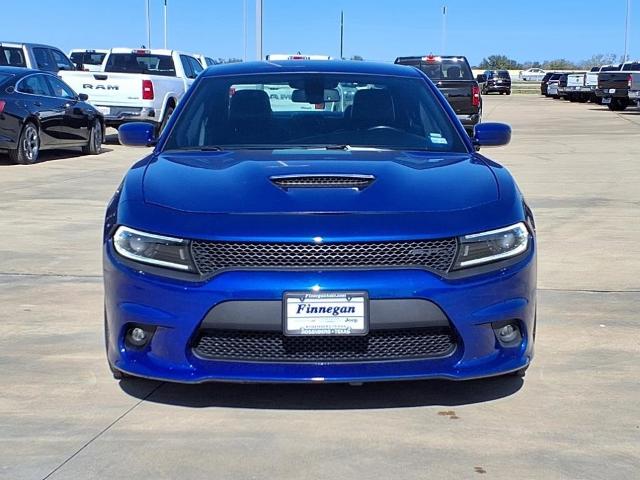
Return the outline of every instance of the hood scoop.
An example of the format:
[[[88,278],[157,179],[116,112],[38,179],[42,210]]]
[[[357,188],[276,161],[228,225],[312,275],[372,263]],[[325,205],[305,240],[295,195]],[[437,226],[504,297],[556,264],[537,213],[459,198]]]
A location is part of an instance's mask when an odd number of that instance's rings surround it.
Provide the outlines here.
[[[361,190],[369,186],[375,181],[375,177],[371,175],[351,174],[307,174],[303,175],[289,175],[275,176],[269,177],[272,183],[285,190],[296,188],[340,188]]]

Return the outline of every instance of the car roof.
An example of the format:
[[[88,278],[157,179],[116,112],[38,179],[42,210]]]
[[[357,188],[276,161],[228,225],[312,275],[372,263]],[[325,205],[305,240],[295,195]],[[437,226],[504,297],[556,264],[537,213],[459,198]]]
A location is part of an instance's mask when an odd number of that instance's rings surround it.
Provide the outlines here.
[[[57,50],[61,50],[57,47],[53,46],[44,44],[34,43],[20,42],[0,41],[0,46],[9,47],[21,47],[25,46],[30,47],[36,47],[53,48]]]
[[[224,75],[239,75],[281,73],[302,73],[306,72],[321,73],[345,73],[413,77],[420,78],[423,74],[414,67],[385,63],[362,61],[334,60],[319,61],[315,60],[287,60],[270,62],[264,61],[242,62],[212,66],[203,72],[200,76],[209,77]]]
[[[39,70],[26,68],[22,67],[6,66],[0,66],[0,73],[22,76],[32,73],[48,73]]]

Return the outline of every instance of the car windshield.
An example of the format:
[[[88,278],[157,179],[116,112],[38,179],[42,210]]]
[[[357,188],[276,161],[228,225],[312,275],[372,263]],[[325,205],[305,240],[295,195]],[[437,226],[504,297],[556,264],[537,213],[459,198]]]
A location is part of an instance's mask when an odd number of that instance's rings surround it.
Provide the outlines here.
[[[156,55],[145,53],[135,53],[115,53],[110,55],[105,66],[105,72],[120,73],[142,73],[165,76],[176,76],[176,71],[172,57],[168,55]]]
[[[625,64],[622,68],[622,71],[640,71],[640,62],[631,62],[633,63],[629,63]]]
[[[101,65],[106,55],[105,53],[93,52],[73,52],[70,57],[71,61],[77,64],[90,65]]]
[[[399,64],[413,66],[418,68],[426,74],[432,81],[449,80],[473,80],[473,75],[471,70],[464,58],[445,58],[435,57],[431,59],[427,57],[427,59],[417,58],[400,58],[395,61]]]
[[[273,74],[202,78],[178,118],[167,140],[165,149],[231,148],[338,148],[347,149],[361,147],[387,149],[404,149],[449,152],[467,152],[466,147],[450,119],[423,79],[374,75],[301,73],[297,74]]]

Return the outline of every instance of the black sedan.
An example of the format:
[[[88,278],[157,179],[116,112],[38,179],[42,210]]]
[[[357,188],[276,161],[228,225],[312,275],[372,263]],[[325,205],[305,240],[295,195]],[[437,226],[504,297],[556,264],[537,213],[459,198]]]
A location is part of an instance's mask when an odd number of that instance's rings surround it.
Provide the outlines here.
[[[23,164],[32,164],[37,162],[41,150],[55,148],[82,147],[83,154],[100,154],[104,135],[104,121],[101,113],[87,102],[87,95],[77,94],[55,74],[29,69],[9,67],[0,67],[0,152],[6,152],[14,163]]]

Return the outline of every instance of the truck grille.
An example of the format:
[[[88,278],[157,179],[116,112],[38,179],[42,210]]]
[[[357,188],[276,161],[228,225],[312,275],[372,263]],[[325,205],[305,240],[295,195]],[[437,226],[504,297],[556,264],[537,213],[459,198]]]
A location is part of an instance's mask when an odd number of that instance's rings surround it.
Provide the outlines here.
[[[297,362],[301,363],[382,361],[433,358],[446,356],[453,352],[457,346],[452,329],[439,327],[371,331],[367,336],[302,336],[288,337],[279,332],[244,331],[234,330],[210,330],[202,332],[196,341],[193,350],[197,356],[205,359],[265,362]]]
[[[318,269],[401,268],[421,268],[443,273],[447,272],[453,263],[457,250],[457,240],[453,238],[437,240],[353,243],[332,243],[320,244],[298,243],[261,243],[193,241],[191,246],[193,258],[200,273],[206,275],[229,269]]]

